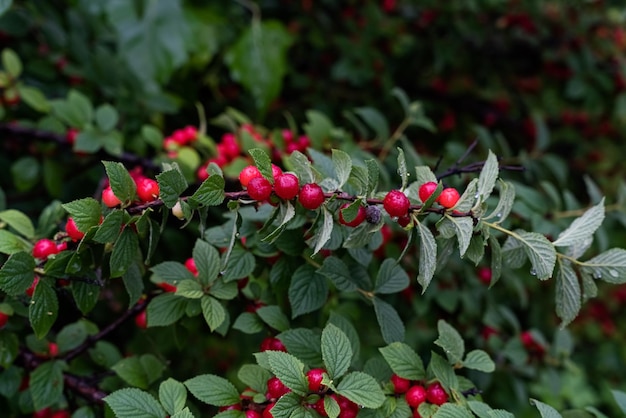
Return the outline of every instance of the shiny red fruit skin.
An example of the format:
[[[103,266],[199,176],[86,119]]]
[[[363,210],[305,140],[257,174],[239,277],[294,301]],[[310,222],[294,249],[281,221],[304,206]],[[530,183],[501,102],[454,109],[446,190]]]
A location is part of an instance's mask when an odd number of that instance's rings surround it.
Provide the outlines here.
[[[401,217],[407,215],[410,206],[410,202],[406,195],[399,190],[392,190],[383,198],[383,206],[389,215],[393,217]]]
[[[5,326],[8,321],[9,317],[10,316],[4,313],[5,312],[0,312],[0,329],[1,329]]]
[[[161,282],[156,285],[160,288],[165,292],[170,293],[175,293],[177,289],[178,288],[174,285],[167,282]]]
[[[57,254],[59,251],[55,242],[49,239],[39,239],[33,246],[32,253],[33,257],[41,259],[46,259],[50,255]]]
[[[257,201],[262,202],[266,200],[271,196],[272,190],[272,186],[270,182],[266,178],[262,177],[257,177],[250,180],[247,187],[248,195],[253,199]]]
[[[437,405],[441,405],[447,402],[448,398],[447,394],[443,388],[440,383],[436,382],[428,386],[426,390],[427,394],[427,400],[431,403]]]
[[[436,189],[437,187],[437,183],[435,182],[429,182],[422,184],[419,189],[418,192],[419,197],[422,202],[426,202]]]
[[[253,165],[249,165],[244,168],[240,173],[239,178],[241,184],[243,188],[247,188],[248,184],[253,178],[262,177],[260,172],[257,167]]]
[[[245,412],[246,418],[262,418],[262,416],[259,412],[252,410],[248,410],[246,411]]]
[[[290,389],[285,386],[277,377],[273,376],[267,382],[267,395],[268,399],[277,399],[290,391]]]
[[[102,192],[102,201],[104,205],[110,208],[113,208],[121,204],[121,203],[120,199],[116,197],[111,187],[110,186],[105,188]]]
[[[299,193],[298,198],[300,202],[303,207],[310,210],[314,210],[320,207],[324,203],[325,197],[322,188],[318,185],[314,183],[309,183],[304,185],[301,189]]]
[[[190,257],[190,258],[187,259],[184,264],[187,270],[188,270],[195,276],[199,275],[198,274],[198,272],[195,261],[194,259]]]
[[[403,378],[395,374],[393,374],[390,380],[393,385],[395,394],[399,394],[406,393],[409,389],[411,386],[411,382],[409,379]]]
[[[414,385],[409,388],[405,394],[405,398],[408,405],[415,408],[427,400],[427,390],[423,386],[419,385]]]
[[[299,192],[299,181],[297,177],[293,174],[289,173],[285,173],[275,178],[274,189],[275,192],[278,197],[285,200],[290,200],[297,196]]]
[[[349,222],[344,219],[343,215],[342,210],[350,205],[350,203],[346,203],[341,206],[339,210],[339,222],[344,225],[351,227],[355,227],[361,224],[365,220],[366,216],[366,211],[363,206],[359,206],[358,210],[357,215],[353,220]]]
[[[60,410],[53,413],[52,414],[50,418],[71,418],[71,415],[69,411],[65,410]]]
[[[287,350],[283,343],[278,338],[272,337],[267,337],[261,342],[260,349],[262,351],[280,351],[287,352]]]
[[[154,200],[158,197],[160,192],[158,182],[152,179],[146,178],[142,178],[144,179],[139,179],[136,183],[137,190],[137,194],[139,198],[142,202],[149,202]]]
[[[147,327],[147,315],[146,310],[144,310],[135,316],[135,323],[138,328],[142,329],[146,329]]]
[[[74,242],[79,241],[83,238],[85,234],[79,230],[73,218],[69,217],[66,222],[65,229],[68,235]]]
[[[477,275],[480,281],[486,285],[490,285],[492,277],[492,272],[490,268],[488,267],[480,267],[478,270]]]
[[[33,295],[36,287],[40,279],[39,276],[35,276],[33,281],[31,285],[28,289],[26,289],[25,293],[27,296],[32,298]]]
[[[282,169],[276,165],[275,164],[271,164],[272,172],[272,176],[274,180],[277,180],[275,179],[283,174],[283,173]]]
[[[272,402],[266,406],[262,414],[262,418],[274,418],[272,413],[271,410],[275,405],[275,402]]]
[[[50,356],[51,357],[55,357],[58,355],[59,351],[58,346],[57,344],[53,342],[49,342],[48,345],[48,352]]]
[[[437,202],[446,209],[454,207],[457,203],[460,197],[459,192],[454,188],[445,188],[438,197]]]
[[[319,392],[322,386],[323,374],[325,373],[325,369],[319,368],[315,368],[310,370],[306,373],[306,378],[307,376],[309,390],[312,392]]]

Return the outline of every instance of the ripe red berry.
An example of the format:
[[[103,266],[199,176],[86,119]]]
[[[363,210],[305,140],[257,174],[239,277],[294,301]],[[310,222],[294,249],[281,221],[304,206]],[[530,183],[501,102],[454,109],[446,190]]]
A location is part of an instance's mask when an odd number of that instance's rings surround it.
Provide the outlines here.
[[[59,250],[55,242],[49,239],[39,239],[34,245],[32,250],[32,254],[35,258],[42,259],[46,259],[49,255],[58,254]]]
[[[71,418],[71,415],[69,411],[65,410],[60,410],[55,412],[49,417],[52,418]]]
[[[79,134],[79,132],[78,130],[74,128],[70,128],[66,133],[66,139],[72,146],[76,141],[76,139]]]
[[[196,264],[194,259],[190,257],[190,258],[187,259],[184,264],[187,269],[188,270],[195,276],[199,275],[198,274],[198,272]]]
[[[78,228],[73,218],[69,217],[66,222],[65,229],[68,235],[74,242],[79,241],[83,238],[85,234],[81,231]]]
[[[104,205],[110,208],[113,208],[121,204],[121,202],[119,198],[116,197],[111,187],[110,186],[105,188],[102,192],[102,201]]]
[[[260,349],[262,351],[280,351],[287,352],[287,350],[282,341],[277,338],[273,337],[267,337],[261,342]]]
[[[274,418],[272,413],[271,410],[275,405],[275,402],[272,402],[266,406],[262,414],[262,418]]]
[[[174,285],[170,283],[163,281],[165,282],[161,282],[157,283],[157,286],[167,293],[175,293],[177,289],[178,288]]]
[[[262,418],[262,415],[258,412],[250,409],[245,411],[246,418]]]
[[[267,399],[277,399],[285,394],[290,392],[290,389],[283,384],[276,376],[270,378],[267,382]]]
[[[1,329],[5,326],[8,321],[9,317],[10,316],[1,311],[0,312],[0,329]]]
[[[239,179],[242,187],[246,188],[252,179],[255,178],[262,177],[262,175],[256,166],[252,165],[248,165],[240,172]]]
[[[271,164],[272,172],[272,176],[274,180],[277,180],[275,179],[283,174],[283,173],[282,169],[276,165],[275,164]]]
[[[334,393],[330,395],[336,401],[339,406],[340,410],[339,418],[355,418],[358,414],[359,410],[359,406],[345,397]]]
[[[319,392],[322,386],[323,374],[326,372],[325,369],[319,368],[315,368],[310,370],[306,373],[306,378],[307,376],[309,390],[312,392]]]
[[[25,293],[27,296],[32,298],[33,295],[36,287],[40,279],[39,276],[34,276],[34,279],[31,285],[28,289],[26,289]]]
[[[324,402],[324,397],[320,397],[316,402],[312,404],[308,404],[309,407],[314,410],[320,415],[323,417],[327,417],[328,415],[325,409]]]
[[[137,194],[139,198],[142,202],[149,202],[154,200],[158,197],[160,192],[158,182],[152,179],[146,178],[141,178],[136,183],[136,188]]]
[[[51,418],[52,416],[52,412],[50,408],[46,408],[33,412],[32,417],[33,418]]]
[[[219,407],[218,410],[220,412],[232,410],[236,410],[240,411],[242,408],[241,404],[239,403],[234,404],[225,406],[223,406]]]
[[[59,351],[58,346],[57,344],[53,342],[49,342],[48,345],[48,353],[50,357],[55,357],[58,355]]]
[[[184,128],[183,129],[185,137],[188,142],[192,142],[196,140],[198,136],[198,131],[196,127],[189,125]]]
[[[486,285],[490,285],[492,277],[492,272],[490,268],[488,267],[480,267],[478,270],[477,275],[480,281]]]
[[[390,216],[395,217],[401,217],[407,214],[410,206],[410,202],[406,195],[399,190],[392,190],[383,198],[383,206]]]
[[[318,208],[323,204],[325,199],[324,194],[322,188],[318,185],[314,183],[308,183],[303,186],[299,192],[298,198],[300,202],[303,207],[310,210],[314,210]]]
[[[406,391],[405,396],[406,401],[410,406],[415,408],[419,406],[419,405],[427,400],[427,390],[423,386],[419,385],[412,386]]]
[[[345,203],[340,207],[339,214],[339,222],[344,225],[351,227],[355,227],[361,224],[366,218],[366,211],[363,206],[359,206],[358,211],[356,216],[353,220],[349,222],[345,220],[343,213],[343,209],[347,208],[351,203]]]
[[[459,192],[454,188],[446,188],[442,190],[442,191],[437,200],[438,203],[445,208],[451,208],[456,205],[460,197]]]
[[[422,417],[417,408],[413,410],[413,412],[412,417],[415,418],[422,418]]]
[[[407,392],[411,386],[411,382],[409,379],[403,378],[395,374],[393,374],[390,380],[393,385],[394,391],[397,394],[399,394]]]
[[[284,174],[280,175],[275,178],[274,189],[277,196],[282,199],[286,200],[290,200],[297,196],[299,191],[299,181],[297,177],[293,174],[289,173]]]
[[[188,141],[187,136],[184,130],[180,129],[178,129],[172,133],[171,138],[176,142],[181,145],[185,145]]]
[[[145,309],[138,313],[135,317],[135,323],[138,328],[145,329],[147,328],[147,313]]]
[[[270,182],[266,178],[262,177],[257,177],[250,180],[247,190],[249,196],[253,199],[261,202],[267,200],[271,196],[272,190],[272,186]]]
[[[411,222],[411,216],[407,215],[406,215],[398,218],[397,221],[400,226],[404,228],[408,226]]]
[[[439,382],[435,382],[428,386],[426,390],[427,398],[428,402],[437,405],[442,405],[448,401],[448,395],[443,388]]]
[[[437,183],[435,182],[428,182],[421,185],[418,192],[419,197],[422,202],[426,202],[436,189],[437,187]]]

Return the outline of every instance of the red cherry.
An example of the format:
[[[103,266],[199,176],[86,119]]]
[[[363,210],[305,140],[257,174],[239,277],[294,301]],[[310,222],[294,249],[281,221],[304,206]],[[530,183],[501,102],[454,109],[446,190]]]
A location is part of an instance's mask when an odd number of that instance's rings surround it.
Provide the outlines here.
[[[209,176],[209,175],[207,171],[207,165],[201,165],[196,172],[196,176],[198,180],[202,182],[202,181],[206,180]]]
[[[196,140],[198,136],[198,131],[196,127],[189,125],[183,128],[186,139],[188,142],[192,142]]]
[[[109,186],[102,191],[102,201],[104,205],[110,208],[113,208],[121,204],[121,203],[120,199],[116,197],[111,187]]]
[[[9,319],[9,315],[8,315],[5,313],[0,311],[0,329],[1,329],[5,326]]]
[[[291,390],[282,383],[276,376],[270,378],[267,382],[267,399],[277,399],[285,394],[290,392]]]
[[[147,328],[147,313],[145,309],[138,313],[135,317],[135,323],[138,328],[145,329]]]
[[[413,410],[413,412],[412,417],[415,418],[422,418],[421,414],[419,413],[417,408]]]
[[[256,177],[251,179],[249,183],[247,188],[248,194],[252,199],[262,202],[267,200],[271,196],[272,190],[272,186],[270,182],[266,178],[262,177]]]
[[[242,187],[246,188],[251,180],[254,178],[262,177],[262,175],[256,166],[252,165],[248,165],[240,172],[239,179]]]
[[[393,385],[395,394],[401,394],[407,392],[411,386],[411,381],[405,378],[403,378],[395,374],[393,374],[390,380]]]
[[[410,406],[415,408],[427,400],[427,390],[423,386],[419,385],[412,386],[406,391],[405,396],[406,401]]]
[[[448,401],[448,395],[443,388],[439,382],[435,382],[427,387],[426,391],[427,395],[427,400],[431,403],[437,405],[442,405]]]
[[[383,205],[384,209],[388,212],[390,216],[395,217],[400,217],[406,215],[410,206],[410,202],[406,195],[399,190],[392,190],[383,198]]]
[[[262,351],[280,351],[287,352],[287,350],[282,341],[277,338],[273,337],[267,337],[261,342],[260,349]]]
[[[445,188],[438,197],[437,202],[445,208],[451,208],[456,205],[460,197],[459,192],[454,188]]]
[[[404,228],[408,226],[411,222],[411,218],[409,215],[405,215],[398,218],[397,221],[400,226]]]
[[[71,415],[69,411],[65,410],[60,410],[53,413],[50,418],[71,418]]]
[[[272,175],[274,180],[283,174],[283,172],[281,168],[274,164],[271,164],[272,171]]]
[[[286,200],[290,200],[297,196],[299,191],[299,182],[298,177],[290,173],[286,173],[275,177],[274,189],[277,196],[282,199]]]
[[[48,345],[48,352],[50,357],[55,357],[58,355],[59,351],[58,346],[57,344],[53,342],[49,342]]]
[[[45,259],[51,255],[57,254],[59,251],[55,242],[49,239],[39,239],[34,245],[32,251],[32,255],[36,258],[41,259]]]
[[[144,178],[140,179],[136,182],[137,194],[139,198],[142,202],[149,202],[154,200],[158,197],[160,192],[158,182],[152,179]]]
[[[172,139],[177,143],[181,145],[183,145],[187,144],[188,140],[184,130],[179,129],[179,130],[174,131],[171,136]]]
[[[285,143],[289,143],[293,142],[294,138],[294,135],[292,131],[288,129],[283,129],[281,132],[283,139]]]
[[[332,393],[334,394],[329,395],[338,403],[340,410],[339,418],[355,418],[359,412],[359,408],[357,404],[353,402],[341,395],[336,394]]]
[[[339,212],[339,222],[344,225],[351,227],[355,227],[361,224],[365,220],[366,216],[366,211],[363,206],[359,206],[358,211],[356,216],[353,220],[349,222],[344,219],[343,213],[343,209],[347,208],[351,203],[345,203],[340,207]]]
[[[315,368],[310,370],[306,374],[306,378],[307,376],[309,390],[312,392],[319,392],[322,386],[323,374],[327,371],[321,368]]]
[[[194,259],[190,257],[190,258],[187,259],[184,264],[187,269],[188,270],[195,276],[199,275],[198,274],[198,272],[195,261]]]
[[[50,408],[44,408],[44,409],[37,411],[36,411],[32,414],[32,418],[52,418],[52,412]]]
[[[79,241],[83,238],[85,234],[79,230],[73,218],[69,217],[66,222],[65,229],[68,235],[74,242]]]
[[[262,416],[259,412],[252,410],[248,410],[246,411],[245,412],[246,418],[262,418]]]
[[[262,418],[274,418],[272,413],[271,410],[275,405],[275,402],[272,402],[266,406],[262,414]]]
[[[492,277],[492,272],[491,268],[487,267],[480,267],[478,270],[477,275],[480,281],[486,285],[490,285]]]
[[[325,409],[324,402],[324,397],[320,397],[315,403],[307,405],[312,409],[315,410],[317,413],[323,417],[327,417],[328,415]]]
[[[318,185],[314,183],[308,183],[303,186],[299,192],[298,198],[300,202],[303,207],[310,210],[314,210],[320,207],[325,201],[325,197],[322,188]]]
[[[426,202],[430,196],[431,196],[438,186],[436,182],[428,182],[421,185],[418,192],[419,197],[422,202]]]
[[[66,139],[72,146],[76,141],[78,134],[79,136],[79,132],[78,130],[74,128],[70,128],[66,133]]]
[[[164,292],[169,293],[175,293],[177,289],[178,288],[174,285],[167,282],[161,282],[157,283],[157,285],[159,288],[163,289]]]
[[[33,295],[36,287],[40,279],[39,276],[34,276],[34,279],[31,285],[28,289],[26,289],[25,293],[27,296],[32,298]]]

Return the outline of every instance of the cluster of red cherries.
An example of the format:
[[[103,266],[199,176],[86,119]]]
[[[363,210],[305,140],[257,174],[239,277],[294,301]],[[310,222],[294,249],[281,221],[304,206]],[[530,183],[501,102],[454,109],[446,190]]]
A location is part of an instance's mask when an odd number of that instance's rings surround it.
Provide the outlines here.
[[[418,411],[418,407],[425,402],[440,406],[448,401],[448,394],[439,382],[434,382],[424,386],[423,382],[417,382],[401,377],[394,373],[390,380],[395,394],[404,396],[407,403],[412,409],[413,413],[413,418],[422,418]]]

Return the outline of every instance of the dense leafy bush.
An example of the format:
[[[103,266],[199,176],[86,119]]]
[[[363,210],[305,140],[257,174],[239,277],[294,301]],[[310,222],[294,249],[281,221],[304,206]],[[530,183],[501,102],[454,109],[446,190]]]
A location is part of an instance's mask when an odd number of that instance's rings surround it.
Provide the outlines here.
[[[294,0],[215,2],[167,0],[35,1],[0,1],[0,140],[0,402],[4,416],[237,417],[612,417],[626,412],[625,350],[626,262],[624,156],[626,12],[620,2],[485,1],[449,2]]]

